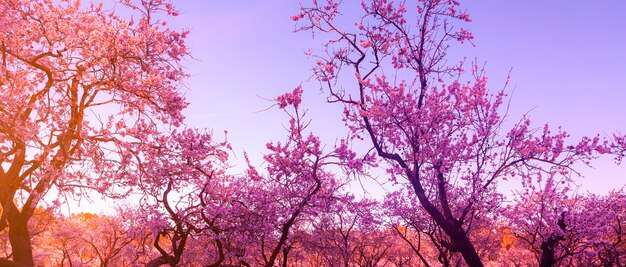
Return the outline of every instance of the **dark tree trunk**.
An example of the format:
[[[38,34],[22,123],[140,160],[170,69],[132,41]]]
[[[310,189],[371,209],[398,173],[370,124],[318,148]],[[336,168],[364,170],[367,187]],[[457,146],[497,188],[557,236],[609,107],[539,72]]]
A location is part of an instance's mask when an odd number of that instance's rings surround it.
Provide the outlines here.
[[[483,266],[482,262],[473,245],[465,233],[462,229],[459,229],[455,232],[459,232],[461,234],[450,235],[450,237],[463,257],[468,266],[476,267]]]
[[[171,266],[175,266],[173,265],[172,265],[170,260],[166,257],[163,256],[152,260],[151,260],[147,263],[146,263],[145,267],[158,267],[163,265],[170,264]]]
[[[559,241],[564,240],[563,236],[559,235],[553,234],[546,240],[542,242],[541,247],[542,252],[539,265],[541,267],[550,267],[556,265],[555,249],[559,242]]]
[[[446,212],[448,216],[444,216],[430,201],[426,196],[419,180],[409,171],[407,171],[416,194],[421,205],[435,222],[446,234],[450,239],[452,243],[447,245],[451,252],[459,252],[469,267],[480,267],[484,266],[475,248],[460,223],[455,219],[453,217],[449,210]],[[405,170],[409,170],[404,163]]]
[[[544,241],[541,245],[542,252],[539,265],[541,267],[549,267],[554,266],[556,262],[555,255],[555,248],[559,241],[559,237],[555,236],[551,236],[548,240]]]
[[[13,257],[13,261],[19,266],[34,266],[31,243],[28,228],[28,219],[11,203],[7,216],[9,227],[9,238],[11,245]]]
[[[468,266],[475,267],[480,267],[484,266],[476,250],[471,241],[468,237],[461,225],[453,221],[435,215],[431,217],[435,220],[435,221],[442,229],[451,240],[451,244],[441,244],[448,248],[450,252],[459,252],[462,256]]]
[[[4,259],[0,259],[0,266],[5,267],[25,267],[25,265],[21,265],[12,261]]]
[[[283,256],[282,267],[287,267],[288,265],[288,255],[290,251],[290,248],[284,248],[283,251]]]
[[[215,241],[218,253],[218,259],[213,263],[206,266],[207,267],[219,267],[225,259],[224,248],[222,243],[221,240],[217,239],[215,239]],[[217,234],[219,234],[219,231],[213,231]]]
[[[541,247],[542,252],[539,265],[541,267],[550,267],[556,265],[555,249],[558,244],[561,240],[566,240],[563,236],[559,234],[553,233],[548,239],[542,242]],[[562,231],[566,230],[565,218],[566,212],[562,212],[560,218],[557,223],[559,227]]]
[[[0,259],[0,266],[34,266],[32,251],[28,226],[29,213],[24,211],[20,212],[13,201],[16,189],[10,183],[14,177],[4,176],[0,176],[0,232],[8,227],[8,233],[12,251],[12,260]]]

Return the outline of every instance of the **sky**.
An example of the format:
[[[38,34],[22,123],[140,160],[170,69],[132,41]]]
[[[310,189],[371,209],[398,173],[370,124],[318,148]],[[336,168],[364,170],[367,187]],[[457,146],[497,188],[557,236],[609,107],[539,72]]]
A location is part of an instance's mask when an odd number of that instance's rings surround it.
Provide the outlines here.
[[[511,119],[515,120],[527,112],[536,127],[540,127],[547,122],[552,126],[561,126],[575,138],[598,133],[604,136],[616,132],[626,133],[626,15],[626,1],[507,1],[485,0],[461,2],[473,20],[467,27],[475,35],[474,46],[467,45],[451,51],[450,55],[485,62],[491,90],[501,89],[508,74],[512,70],[508,91],[512,98]],[[286,116],[277,109],[265,110],[273,104],[268,100],[301,85],[305,88],[304,105],[309,109],[308,118],[312,119],[311,129],[332,145],[345,128],[340,120],[341,106],[325,103],[325,97],[315,82],[307,82],[311,75],[312,60],[303,54],[306,49],[319,47],[320,43],[306,32],[294,33],[295,24],[288,17],[298,12],[298,2],[292,0],[240,1],[191,0],[174,2],[181,14],[169,23],[174,28],[185,28],[191,31],[187,41],[194,58],[184,63],[192,76],[188,79],[186,96],[191,105],[185,112],[187,126],[212,129],[221,138],[225,129],[234,148],[235,169],[242,168],[244,163],[242,151],[246,151],[255,162],[260,162],[267,142],[281,140],[285,135]],[[580,183],[582,190],[600,193],[626,185],[626,164],[616,168],[610,159],[595,162],[594,169],[580,168],[585,177]],[[344,10],[348,15],[355,10]]]

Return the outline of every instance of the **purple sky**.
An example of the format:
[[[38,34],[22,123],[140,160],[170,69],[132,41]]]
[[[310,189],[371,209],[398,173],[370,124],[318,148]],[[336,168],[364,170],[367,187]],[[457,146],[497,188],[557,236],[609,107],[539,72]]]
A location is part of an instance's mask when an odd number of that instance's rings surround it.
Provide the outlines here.
[[[457,56],[462,55],[486,63],[491,88],[496,90],[501,88],[509,70],[513,69],[509,92],[514,89],[512,104],[511,121],[528,111],[535,126],[540,126],[546,122],[555,127],[560,125],[574,137],[599,133],[603,135],[618,131],[626,134],[626,5],[626,1],[493,1],[462,2],[474,21],[467,26],[474,34],[476,47],[467,46],[451,52]],[[219,137],[224,129],[229,131],[229,139],[238,155],[237,162],[243,166],[242,150],[246,150],[254,161],[258,161],[267,141],[283,139],[285,116],[276,109],[260,112],[271,105],[265,98],[272,98],[301,84],[305,87],[304,105],[308,107],[313,129],[331,145],[343,130],[339,118],[340,106],[326,104],[315,83],[306,83],[312,63],[302,52],[307,49],[318,47],[320,43],[306,33],[292,33],[295,24],[288,18],[297,12],[299,2],[290,0],[273,0],[268,1],[180,1],[176,3],[182,14],[173,21],[173,27],[183,27],[191,30],[188,43],[195,58],[187,63],[188,71],[194,76],[188,80],[190,108],[185,112],[188,126],[213,129]],[[595,163],[596,170],[582,169],[587,178],[582,182],[584,191],[602,192],[626,184],[626,166],[614,167],[609,159]]]

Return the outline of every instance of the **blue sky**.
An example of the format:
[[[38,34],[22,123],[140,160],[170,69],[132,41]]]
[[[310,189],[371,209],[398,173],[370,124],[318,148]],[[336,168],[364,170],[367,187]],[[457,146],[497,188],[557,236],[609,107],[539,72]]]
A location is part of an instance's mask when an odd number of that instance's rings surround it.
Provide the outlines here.
[[[599,133],[603,135],[618,131],[626,134],[626,28],[626,1],[501,1],[491,0],[462,3],[474,21],[467,26],[474,34],[476,47],[466,46],[451,51],[452,56],[464,56],[486,63],[491,89],[501,89],[509,70],[513,69],[509,90],[513,95],[511,121],[528,111],[534,124],[540,126],[547,122],[556,127],[560,125],[574,137]],[[315,82],[307,82],[313,62],[304,55],[303,51],[320,46],[308,33],[293,33],[294,24],[288,17],[298,12],[298,2],[285,0],[253,1],[196,1],[175,2],[182,14],[172,21],[172,26],[191,29],[188,43],[195,58],[185,63],[192,77],[188,81],[187,99],[191,104],[186,112],[187,126],[213,129],[218,137],[225,129],[238,157],[235,161],[243,165],[242,150],[246,150],[254,161],[259,162],[267,141],[283,139],[285,116],[277,109],[263,110],[272,104],[263,98],[272,98],[301,84],[305,89],[304,105],[308,107],[313,129],[327,142],[332,144],[341,134],[343,127],[339,117],[341,107],[324,103],[324,97]],[[595,169],[581,168],[587,178],[582,181],[582,190],[601,192],[626,184],[626,166],[614,167],[610,160],[600,160],[595,165]]]

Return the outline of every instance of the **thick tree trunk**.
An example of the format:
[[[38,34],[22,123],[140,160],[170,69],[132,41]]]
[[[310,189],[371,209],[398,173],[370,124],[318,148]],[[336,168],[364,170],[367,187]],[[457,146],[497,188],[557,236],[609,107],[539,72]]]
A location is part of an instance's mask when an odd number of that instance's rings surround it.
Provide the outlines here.
[[[219,267],[225,259],[224,248],[221,241],[217,238],[216,237],[215,241],[217,249],[218,255],[218,259],[213,263],[206,266],[207,267]],[[219,234],[219,231],[214,230],[215,234]],[[218,228],[213,228],[216,229]]]
[[[24,265],[21,265],[9,260],[4,259],[0,259],[0,266],[5,267],[24,267]]]
[[[13,257],[13,261],[20,266],[34,266],[34,263],[32,253],[32,249],[28,227],[28,219],[21,214],[14,205],[11,205],[7,219],[9,224],[9,238],[11,245]]]
[[[424,193],[423,188],[418,180],[413,176],[409,176],[414,189],[420,203],[437,225],[439,225],[444,232],[450,237],[452,244],[449,244],[450,251],[462,253],[461,254],[468,266],[475,267],[480,267],[484,266],[475,248],[465,232],[461,224],[453,218],[449,212],[449,216],[445,217],[428,199]],[[406,175],[410,175],[412,174],[409,170]]]
[[[565,239],[563,235],[555,233],[553,233],[548,239],[542,242],[541,246],[542,254],[540,260],[539,267],[550,267],[556,265],[555,250],[559,242]],[[565,216],[567,212],[563,212],[560,214],[560,218],[557,223],[560,229],[564,232],[566,231]]]
[[[448,219],[443,218],[438,214],[432,217],[435,221],[442,229],[451,240],[451,244],[447,244],[448,248],[451,252],[460,252],[468,266],[475,267],[480,267],[484,266],[474,246],[462,227],[462,226],[455,222]]]
[[[164,265],[171,264],[169,265],[173,266],[168,258],[163,256],[152,260],[151,260],[147,263],[146,263],[145,267],[158,267]]]
[[[554,249],[543,249],[539,265],[541,267],[552,267],[556,263]],[[543,245],[542,243],[542,247],[544,247]]]
[[[473,245],[463,230],[464,229],[457,229],[455,234],[450,235],[450,237],[454,243],[458,252],[460,252],[468,266],[476,267],[483,266],[482,262]],[[460,228],[462,227],[457,227]]]
[[[34,266],[34,263],[32,253],[32,249],[30,241],[30,237],[27,228],[25,220],[24,222],[18,222],[18,224],[12,223],[9,229],[9,237],[12,249],[13,259],[17,264],[24,266]]]
[[[551,267],[555,265],[556,264],[555,251],[556,247],[560,241],[564,239],[562,236],[553,234],[553,235],[549,237],[546,241],[542,242],[541,246],[542,252],[539,265],[541,267]]]

